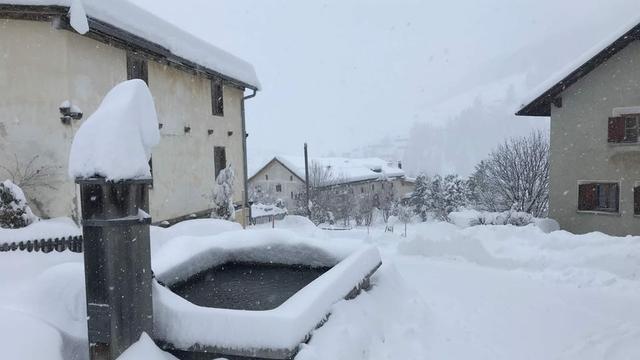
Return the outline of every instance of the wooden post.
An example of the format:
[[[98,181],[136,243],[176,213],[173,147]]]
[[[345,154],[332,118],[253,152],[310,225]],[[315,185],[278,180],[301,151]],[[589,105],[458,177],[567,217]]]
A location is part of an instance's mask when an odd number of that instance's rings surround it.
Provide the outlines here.
[[[149,227],[151,220],[148,214],[148,189],[152,179],[128,180],[116,182],[107,181],[102,178],[75,179],[80,186],[84,250],[85,279],[88,322],[88,336],[91,360],[114,360],[131,345],[137,341],[143,331],[152,336],[153,324],[152,299],[151,294],[152,276],[150,256],[150,240]]]

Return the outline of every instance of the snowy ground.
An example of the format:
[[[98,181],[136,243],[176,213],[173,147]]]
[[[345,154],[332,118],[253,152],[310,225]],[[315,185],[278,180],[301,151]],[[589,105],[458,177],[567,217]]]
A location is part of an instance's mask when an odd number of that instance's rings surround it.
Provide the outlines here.
[[[372,243],[378,245],[382,253],[384,265],[373,278],[374,288],[353,300],[340,302],[334,306],[329,321],[313,334],[312,340],[299,353],[297,360],[333,359],[640,359],[640,308],[635,306],[640,295],[640,237],[615,238],[596,233],[578,236],[561,231],[546,234],[536,227],[484,226],[463,229],[450,224],[440,223],[409,225],[407,238],[385,232],[381,226],[343,231],[322,231],[295,217],[289,217],[276,225],[320,240],[332,238],[355,243]],[[0,255],[0,359],[82,359],[81,347],[84,336],[82,278],[77,276],[82,260],[81,255],[67,253],[33,254],[14,252]],[[169,232],[165,232],[157,247],[168,241]],[[208,230],[199,222],[197,233]],[[224,231],[235,231],[237,227],[227,226]]]

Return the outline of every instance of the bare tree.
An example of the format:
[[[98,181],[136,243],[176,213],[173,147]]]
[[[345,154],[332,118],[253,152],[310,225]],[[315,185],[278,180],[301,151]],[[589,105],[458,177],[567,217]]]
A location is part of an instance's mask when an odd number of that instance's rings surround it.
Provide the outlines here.
[[[58,190],[54,185],[53,187],[52,177],[54,177],[57,170],[56,166],[41,164],[38,155],[33,156],[32,158],[25,162],[19,161],[17,154],[14,154],[15,165],[11,166],[0,165],[0,169],[4,170],[7,175],[8,179],[21,188],[28,191],[32,191],[35,189],[42,187],[52,190]]]
[[[472,197],[477,203],[478,207],[492,211],[502,211],[511,210],[525,212],[538,216],[544,216],[548,208],[549,149],[549,141],[547,136],[538,130],[525,137],[513,138],[505,142],[490,154],[489,159],[479,164],[471,177]]]

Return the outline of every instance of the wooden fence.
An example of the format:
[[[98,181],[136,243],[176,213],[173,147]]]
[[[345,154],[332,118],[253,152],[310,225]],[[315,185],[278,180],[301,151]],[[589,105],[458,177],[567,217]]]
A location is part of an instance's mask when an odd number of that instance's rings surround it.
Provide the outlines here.
[[[66,237],[23,241],[0,244],[0,252],[18,251],[39,252],[48,253],[54,251],[61,252],[67,250],[72,252],[81,253],[83,250],[83,238],[81,234],[76,236],[72,236]]]

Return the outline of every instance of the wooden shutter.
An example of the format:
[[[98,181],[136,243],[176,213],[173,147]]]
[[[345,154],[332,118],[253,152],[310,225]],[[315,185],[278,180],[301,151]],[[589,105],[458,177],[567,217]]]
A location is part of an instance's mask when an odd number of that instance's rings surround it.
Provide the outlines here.
[[[624,141],[625,133],[625,117],[612,117],[608,119],[608,142],[613,143],[619,143]]]
[[[590,183],[586,184],[579,184],[578,205],[578,210],[595,210],[597,203],[596,184]]]
[[[635,188],[634,186],[634,215],[640,215],[640,186],[636,186]]]

